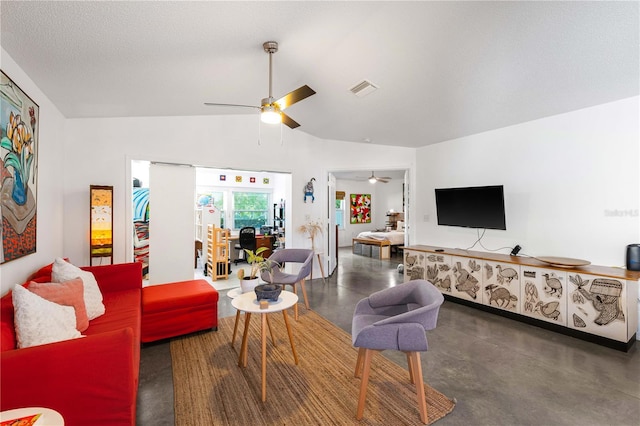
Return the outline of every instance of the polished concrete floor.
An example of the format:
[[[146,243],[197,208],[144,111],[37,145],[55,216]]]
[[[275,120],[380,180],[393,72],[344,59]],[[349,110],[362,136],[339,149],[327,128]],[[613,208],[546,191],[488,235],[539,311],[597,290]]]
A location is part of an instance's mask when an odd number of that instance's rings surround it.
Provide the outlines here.
[[[640,425],[640,347],[637,343],[627,354],[454,303],[446,300],[440,311],[437,329],[428,333],[430,350],[422,355],[425,382],[458,402],[454,411],[436,424],[446,425]],[[318,278],[306,286],[312,309],[350,333],[352,312],[357,301],[373,292],[402,282],[402,275],[396,271],[400,257],[384,261],[352,255],[349,249],[341,250],[338,268],[325,284]],[[168,341],[145,346],[142,350],[137,412],[138,425],[174,425],[171,361]],[[235,315],[224,290],[220,293],[219,317]],[[386,351],[384,355],[406,368],[406,357],[402,354]]]

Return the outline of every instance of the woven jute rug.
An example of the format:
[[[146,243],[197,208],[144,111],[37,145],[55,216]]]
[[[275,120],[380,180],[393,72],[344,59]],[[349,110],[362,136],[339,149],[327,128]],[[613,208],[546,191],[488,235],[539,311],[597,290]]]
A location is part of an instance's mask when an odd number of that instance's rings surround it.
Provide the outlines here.
[[[295,365],[282,314],[270,314],[270,322],[277,341],[275,348],[270,337],[267,342],[267,401],[261,402],[261,355],[259,314],[251,317],[248,344],[248,364],[246,368],[238,367],[238,357],[241,344],[241,326],[233,349],[230,345],[235,317],[222,318],[219,322],[219,329],[174,339],[170,344],[172,360],[175,402],[175,419],[177,425],[381,425],[421,425],[414,386],[409,382],[409,372],[378,354],[373,357],[363,420],[359,422],[355,419],[360,381],[354,375],[357,351],[351,344],[351,336],[314,312],[301,309],[299,322],[289,315],[300,364]],[[429,423],[433,423],[453,410],[455,403],[434,389],[425,384]]]

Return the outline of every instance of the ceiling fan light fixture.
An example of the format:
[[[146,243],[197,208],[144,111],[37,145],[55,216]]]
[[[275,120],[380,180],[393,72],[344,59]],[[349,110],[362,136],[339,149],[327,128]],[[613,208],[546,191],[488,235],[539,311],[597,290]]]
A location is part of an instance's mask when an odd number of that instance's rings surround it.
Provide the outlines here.
[[[369,182],[373,184],[376,183],[376,178],[373,176],[371,176],[368,180]]]
[[[264,105],[262,108],[261,117],[261,121],[265,123],[272,124],[277,124],[282,122],[282,114],[278,108],[272,105]]]

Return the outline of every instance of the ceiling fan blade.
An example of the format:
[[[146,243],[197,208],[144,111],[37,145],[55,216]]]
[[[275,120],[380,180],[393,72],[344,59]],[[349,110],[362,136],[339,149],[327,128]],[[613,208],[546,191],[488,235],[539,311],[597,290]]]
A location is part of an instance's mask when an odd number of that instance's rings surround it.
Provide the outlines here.
[[[378,177],[378,179],[386,180],[390,180],[393,178],[389,177]]]
[[[388,183],[388,180],[380,178],[376,178],[376,181],[384,183]]]
[[[238,107],[243,107],[259,109],[262,107],[251,105],[233,104],[219,103],[215,103],[205,102],[204,104],[208,106],[219,106]]]
[[[305,85],[287,94],[275,102],[279,107],[281,111],[288,107],[306,98],[315,94],[316,92],[308,86]]]
[[[281,112],[282,118],[282,123],[283,123],[289,127],[289,128],[294,129],[300,126],[301,125],[284,113]]]

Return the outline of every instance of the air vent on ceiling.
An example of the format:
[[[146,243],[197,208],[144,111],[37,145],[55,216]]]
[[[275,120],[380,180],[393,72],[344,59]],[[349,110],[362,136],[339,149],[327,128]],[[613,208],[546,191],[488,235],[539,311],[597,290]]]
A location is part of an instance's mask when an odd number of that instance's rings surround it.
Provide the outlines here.
[[[355,85],[349,89],[353,94],[359,97],[363,97],[369,94],[378,89],[378,86],[370,81],[364,80]]]

